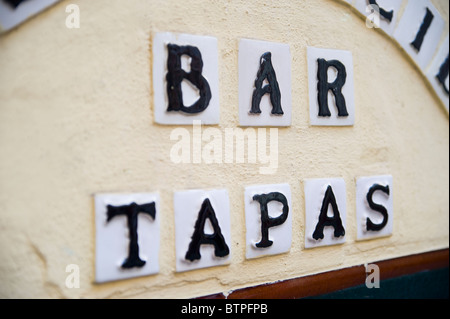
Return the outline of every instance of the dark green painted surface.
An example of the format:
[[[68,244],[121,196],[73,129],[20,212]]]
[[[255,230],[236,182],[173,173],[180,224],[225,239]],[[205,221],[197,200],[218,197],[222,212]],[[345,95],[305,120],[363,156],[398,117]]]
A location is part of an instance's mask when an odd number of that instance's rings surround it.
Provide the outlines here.
[[[365,284],[335,292],[319,296],[313,297],[311,299],[449,299],[449,268],[421,272],[414,274],[380,281],[380,288],[367,288]]]

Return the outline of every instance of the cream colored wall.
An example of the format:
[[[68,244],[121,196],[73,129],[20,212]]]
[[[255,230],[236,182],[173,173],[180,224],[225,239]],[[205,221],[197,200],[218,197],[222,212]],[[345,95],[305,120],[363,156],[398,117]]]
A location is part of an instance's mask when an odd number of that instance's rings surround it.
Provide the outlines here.
[[[74,0],[57,4],[13,31],[0,36],[0,297],[100,298],[113,297],[158,298],[192,297],[297,277],[374,261],[449,247],[449,116],[418,70],[394,42],[381,32],[366,28],[363,20],[348,6],[338,1],[256,1],[166,0],[162,1]],[[279,167],[276,175],[259,175],[258,164],[173,164],[168,156],[174,142],[169,139],[173,127],[153,124],[152,69],[152,35],[160,31],[182,32],[218,37],[221,116],[220,129],[238,127],[238,42],[240,38],[253,38],[291,44],[293,115],[291,127],[279,129]],[[93,195],[102,192],[143,192],[159,191],[161,198],[161,229],[160,274],[105,284],[94,284],[95,237]],[[181,273],[175,273],[173,191],[187,188],[228,188],[231,202],[232,260],[230,265]],[[353,127],[310,127],[309,122],[306,46],[351,50],[354,59],[356,119]],[[251,260],[245,260],[245,227],[243,193],[245,185],[289,182],[292,190],[293,243],[290,253]],[[304,250],[305,201],[302,179],[320,177],[343,177],[347,186],[347,242],[342,245]],[[390,174],[394,177],[394,231],[391,237],[356,243],[355,177]],[[65,5],[78,3],[81,14],[81,29],[66,29]],[[65,285],[67,263],[80,266],[80,288],[68,289]],[[434,0],[447,22],[447,33],[449,5],[446,0]]]

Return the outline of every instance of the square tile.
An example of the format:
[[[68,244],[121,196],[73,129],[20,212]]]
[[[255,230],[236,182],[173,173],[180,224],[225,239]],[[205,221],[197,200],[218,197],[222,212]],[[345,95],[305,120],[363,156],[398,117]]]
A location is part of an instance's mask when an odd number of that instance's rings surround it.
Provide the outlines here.
[[[357,231],[357,240],[362,240],[388,236],[392,234],[393,226],[393,195],[392,176],[381,176],[361,177],[356,180],[356,209]]]
[[[341,178],[326,178],[322,179],[308,179],[304,180],[306,225],[305,226],[305,248],[312,248],[322,246],[341,244],[345,242],[346,214],[346,192],[345,181]]]
[[[424,73],[426,73],[426,68],[434,55],[444,29],[445,23],[438,10],[432,4],[430,0],[416,0],[409,1],[396,29],[393,36],[402,47],[411,57],[417,64]],[[420,33],[424,34],[420,42],[418,35]],[[426,33],[420,32],[421,29]]]
[[[95,222],[96,226],[95,279],[98,283],[154,274],[159,273],[159,220],[160,216],[159,203],[159,195],[155,193],[135,193],[131,194],[95,194]],[[129,222],[137,223],[136,229],[130,229]]]
[[[156,33],[153,39],[153,78],[154,100],[154,115],[156,123],[172,125],[192,125],[194,120],[200,120],[204,124],[218,124],[220,119],[219,98],[218,53],[217,39],[213,37],[170,33]]]
[[[354,92],[353,66],[352,53],[349,51],[314,48],[315,47],[308,47],[307,52],[310,117],[310,124],[314,126],[349,126],[354,125],[355,115]],[[319,69],[322,72],[318,73]]]
[[[229,264],[231,260],[231,232],[229,199],[228,190],[217,189],[215,190],[192,190],[175,192],[174,197],[175,229],[176,234],[175,238],[176,254],[176,271],[180,272],[203,268]]]
[[[287,184],[280,184],[276,185],[256,185],[246,187],[244,196],[245,204],[246,230],[246,259],[255,258],[267,255],[273,255],[287,252],[290,250],[292,241],[292,207],[290,186]]]
[[[283,127],[291,125],[292,102],[291,91],[291,58],[290,49],[288,44],[277,43],[257,40],[241,39],[239,45],[239,117],[241,126],[279,126]]]

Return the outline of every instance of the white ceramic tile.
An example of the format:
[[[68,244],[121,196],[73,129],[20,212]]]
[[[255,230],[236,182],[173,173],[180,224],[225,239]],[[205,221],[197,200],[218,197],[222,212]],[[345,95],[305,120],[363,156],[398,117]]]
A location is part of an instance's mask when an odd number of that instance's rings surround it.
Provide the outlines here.
[[[400,8],[403,0],[376,0],[381,12],[381,8],[387,12],[392,12],[392,17],[390,21],[384,17],[380,13],[379,18],[379,27],[390,36],[393,35],[395,28],[397,24],[397,19]],[[372,13],[369,6],[370,5],[369,0],[356,0],[355,6],[357,10],[367,17]]]
[[[335,218],[340,217],[342,226],[346,231],[346,192],[345,181],[340,178],[326,178],[322,179],[307,179],[304,181],[305,201],[305,213],[306,217],[305,232],[305,248],[311,248],[330,245],[340,244],[345,242],[345,235],[337,237],[334,237],[335,227],[331,226],[325,226],[323,229],[323,239],[315,239],[313,235],[319,222],[319,219],[325,195],[329,186],[330,186],[334,195],[339,213],[339,215],[333,210],[332,205],[328,205],[327,217]]]
[[[95,199],[96,246],[95,257],[95,281],[99,283],[116,280],[155,274],[159,272],[159,221],[160,217],[159,202],[159,195],[156,193],[135,193],[133,194],[96,194]],[[155,218],[146,213],[140,212],[138,215],[137,232],[138,236],[139,258],[146,262],[142,267],[124,268],[122,266],[129,255],[130,239],[130,231],[128,227],[128,220],[126,215],[119,215],[115,216],[108,221],[107,218],[108,205],[115,206],[123,206],[135,203],[139,205],[155,203]]]
[[[60,0],[34,0],[32,1],[24,1],[14,8],[13,6],[8,3],[4,1],[0,1],[0,32],[3,31],[9,30],[20,24],[35,15],[42,11],[46,8],[50,6],[59,1]]]
[[[393,193],[392,176],[387,175],[385,176],[379,176],[361,177],[356,180],[356,209],[357,231],[357,240],[362,240],[387,236],[392,235],[393,225]],[[381,205],[386,211],[387,216],[386,225],[379,230],[367,230],[367,219],[369,218],[370,222],[377,225],[382,224],[384,217],[377,206],[375,210],[371,208],[367,197],[370,189],[376,185],[380,186],[384,189],[378,189],[374,188],[371,195],[369,197],[373,204]]]
[[[241,39],[239,45],[239,117],[241,126],[291,126],[292,103],[291,92],[291,57],[289,45],[280,43],[246,39]],[[252,102],[252,98],[255,87],[255,81],[262,61],[266,63],[266,60],[270,60],[276,77],[276,82],[278,85],[281,97],[281,107],[284,114],[272,114],[272,105],[269,92],[263,95],[259,104],[261,112],[260,114],[250,113]],[[262,58],[266,52],[270,52],[270,58]],[[265,81],[262,85],[262,87],[269,83],[266,77]]]
[[[443,32],[445,23],[439,12],[432,4],[430,0],[414,0],[408,2],[407,6],[402,16],[394,33],[394,37],[397,41],[425,73],[425,69],[431,60],[435,52]],[[419,51],[411,45],[420,29],[427,12],[427,7],[434,17],[424,37],[423,42]]]
[[[203,268],[229,264],[231,260],[231,230],[230,219],[229,196],[227,190],[217,189],[215,190],[192,190],[175,192],[174,197],[175,229],[176,234],[175,238],[176,248],[176,271],[180,272]],[[230,252],[226,256],[220,257],[216,256],[214,245],[208,244],[201,244],[200,251],[201,258],[191,261],[185,258],[195,230],[195,226],[198,219],[201,208],[206,199],[208,199],[213,209],[222,235]],[[204,234],[215,234],[209,217],[207,218],[204,228]]]
[[[310,47],[307,48],[308,66],[309,103],[310,107],[310,124],[320,126],[349,126],[354,125],[355,114],[354,93],[353,64],[352,55],[351,51],[325,49]],[[319,116],[318,87],[318,59],[324,59],[327,61],[337,60],[344,65],[346,72],[346,79],[341,91],[345,100],[348,116],[338,116],[338,110],[336,106],[335,97],[331,90],[328,91],[328,106],[331,116]],[[332,66],[328,68],[328,83],[332,83],[335,81],[338,71]]]
[[[280,184],[276,185],[256,185],[246,187],[244,196],[245,204],[246,228],[246,258],[254,258],[266,255],[272,255],[287,252],[290,250],[292,239],[292,207],[290,186],[287,184]],[[268,240],[273,242],[269,247],[257,247],[257,244],[262,243],[262,217],[260,200],[263,206],[266,205],[269,218],[277,219],[281,224],[276,226],[268,227]],[[268,194],[277,199],[270,199],[262,200],[254,199],[254,195],[265,195]],[[283,201],[286,201],[287,205],[283,204]]]
[[[185,34],[165,33],[156,33],[153,39],[153,77],[154,99],[154,112],[155,122],[160,124],[177,125],[192,125],[193,120],[201,120],[203,124],[218,124],[220,119],[219,100],[218,54],[217,38],[207,36],[201,36]],[[166,76],[168,69],[168,44],[174,44],[180,46],[192,46],[197,48],[200,52],[203,63],[202,73],[201,74],[206,80],[209,85],[211,93],[211,98],[207,107],[201,112],[193,114],[181,111],[167,111],[168,105],[167,85]],[[183,98],[183,103],[187,108],[199,99],[198,89],[187,80],[183,80],[181,85]],[[190,67],[191,59],[188,55],[184,54],[181,59],[181,63],[182,69],[186,72],[190,72],[191,66]]]
[[[439,49],[429,68],[427,72],[427,77],[433,88],[445,107],[446,111],[449,112],[449,94],[447,93],[449,89],[449,78],[448,73],[445,81],[444,81],[447,92],[445,91],[444,87],[438,80],[436,76],[438,75],[441,67],[449,55],[449,36],[447,35],[446,39]]]

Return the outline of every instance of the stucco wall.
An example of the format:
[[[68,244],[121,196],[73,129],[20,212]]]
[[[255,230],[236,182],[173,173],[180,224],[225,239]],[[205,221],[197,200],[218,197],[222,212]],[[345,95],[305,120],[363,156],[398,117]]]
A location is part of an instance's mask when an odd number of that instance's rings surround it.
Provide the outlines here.
[[[449,119],[447,113],[419,70],[393,40],[381,32],[366,28],[364,21],[353,9],[339,1],[256,1],[166,0],[162,1],[74,0],[59,3],[12,31],[0,36],[0,297],[102,298],[109,297],[168,298],[192,297],[317,273],[364,263],[449,247]],[[260,175],[257,164],[173,164],[169,157],[171,146],[170,133],[176,127],[156,125],[153,121],[152,57],[152,36],[163,31],[217,36],[219,49],[220,129],[238,127],[238,44],[240,38],[252,38],[289,44],[292,57],[292,127],[279,128],[279,165],[276,175]],[[94,284],[95,231],[93,194],[102,192],[159,192],[161,199],[161,220],[160,272],[156,275],[102,284]],[[175,273],[175,243],[173,191],[192,188],[227,188],[230,194],[232,235],[232,260],[230,265],[182,273]],[[306,52],[307,46],[349,50],[354,55],[356,123],[350,127],[313,127],[309,125],[309,112]],[[246,185],[289,183],[292,191],[293,239],[290,253],[250,260],[245,260],[245,221],[243,195]],[[342,245],[304,250],[305,200],[302,179],[341,176],[347,184],[347,242]],[[394,231],[390,237],[356,243],[355,177],[392,174],[394,182]],[[65,28],[65,5],[78,3],[81,15],[80,29]],[[80,268],[80,288],[69,289],[65,285],[67,264],[77,264]],[[447,1],[434,0],[446,22],[447,34],[449,5]]]

